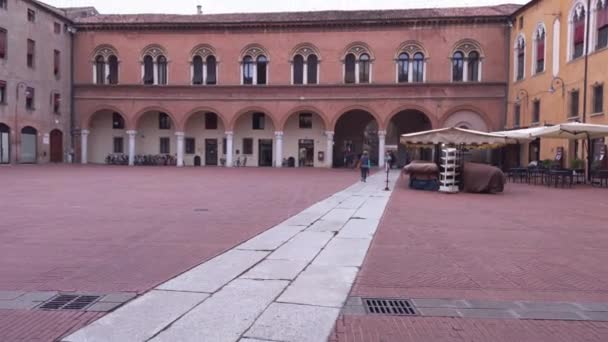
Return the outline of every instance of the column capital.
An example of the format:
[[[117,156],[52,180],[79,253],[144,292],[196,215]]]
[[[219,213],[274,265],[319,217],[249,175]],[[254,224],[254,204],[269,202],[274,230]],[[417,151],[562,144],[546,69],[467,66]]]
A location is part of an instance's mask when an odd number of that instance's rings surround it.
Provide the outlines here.
[[[284,134],[284,132],[282,131],[275,131],[274,133],[277,138],[280,137],[282,138]]]
[[[185,133],[183,132],[175,132],[175,135],[179,138],[183,138],[185,135]]]
[[[380,130],[379,132],[378,130],[378,135],[381,136],[382,136],[386,137],[387,133],[387,131],[384,131]]]
[[[80,131],[80,134],[83,135],[89,135],[90,133],[90,131],[85,129],[84,129]]]
[[[225,134],[227,136],[233,136],[234,134],[234,132],[232,131],[226,131]]]
[[[126,131],[126,134],[130,136],[134,136],[138,133],[137,132],[136,130],[130,130]]]
[[[329,138],[331,137],[332,139],[335,134],[335,132],[333,131],[325,131],[325,135]]]

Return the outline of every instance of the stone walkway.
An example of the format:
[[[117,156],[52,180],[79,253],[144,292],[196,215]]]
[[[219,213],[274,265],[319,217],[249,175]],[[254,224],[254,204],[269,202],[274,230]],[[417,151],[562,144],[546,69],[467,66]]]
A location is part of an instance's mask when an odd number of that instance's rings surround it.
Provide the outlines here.
[[[326,341],[352,286],[392,192],[384,190],[384,174],[380,173],[369,178],[367,183],[358,183],[316,204],[250,240],[168,281],[88,326],[65,338],[63,342],[98,341],[224,341]],[[399,173],[394,172],[390,186],[391,190]]]

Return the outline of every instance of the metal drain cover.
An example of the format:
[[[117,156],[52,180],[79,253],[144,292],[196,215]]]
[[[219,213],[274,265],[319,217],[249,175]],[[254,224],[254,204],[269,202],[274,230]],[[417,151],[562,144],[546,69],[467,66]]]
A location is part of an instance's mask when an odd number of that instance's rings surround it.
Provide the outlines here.
[[[46,302],[39,306],[39,309],[50,310],[82,310],[86,308],[98,300],[102,296],[82,295],[59,295],[52,298]]]
[[[413,305],[408,300],[400,299],[369,298],[364,298],[363,301],[365,309],[368,314],[380,315],[395,315],[402,316],[417,315]]]

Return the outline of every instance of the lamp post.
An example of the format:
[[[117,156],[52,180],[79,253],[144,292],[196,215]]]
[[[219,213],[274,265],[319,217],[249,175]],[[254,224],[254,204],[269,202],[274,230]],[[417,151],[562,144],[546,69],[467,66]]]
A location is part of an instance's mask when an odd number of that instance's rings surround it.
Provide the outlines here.
[[[13,159],[15,164],[18,164],[19,160],[19,150],[18,148],[20,135],[18,125],[18,116],[20,103],[19,102],[19,95],[20,91],[19,90],[27,86],[27,82],[19,82],[16,87],[16,103],[14,119],[14,152],[15,154]]]
[[[565,96],[565,85],[564,80],[560,77],[555,76],[555,77],[552,78],[551,84],[548,90],[551,94],[555,93],[556,89],[556,85],[558,87],[561,87],[562,92],[561,93],[563,99]]]

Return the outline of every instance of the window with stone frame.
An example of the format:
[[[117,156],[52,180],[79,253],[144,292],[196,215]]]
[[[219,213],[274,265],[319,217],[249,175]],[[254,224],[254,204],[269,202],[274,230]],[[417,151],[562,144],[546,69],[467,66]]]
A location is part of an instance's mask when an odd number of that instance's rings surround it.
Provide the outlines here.
[[[214,130],[218,129],[218,118],[217,114],[213,113],[205,113],[205,129],[210,130]]]
[[[479,52],[475,51],[471,51],[468,56],[467,64],[468,68],[467,73],[467,81],[472,82],[480,82],[480,78],[481,58]]]
[[[514,127],[519,127],[521,123],[521,105],[519,104],[515,104],[514,107],[514,118],[513,123],[514,121]]]
[[[243,71],[243,84],[247,85],[251,85],[254,84],[254,65],[253,58],[250,56],[245,56],[243,59],[242,65]]]
[[[60,107],[61,109],[61,95],[58,93],[54,93],[53,96],[53,112],[56,114],[60,114],[61,112]]]
[[[118,84],[119,79],[118,75],[119,71],[118,66],[118,60],[117,56],[111,54],[108,58],[109,70],[109,74],[107,78],[109,83],[113,85]]]
[[[158,75],[158,79],[157,84],[160,85],[164,85],[168,84],[168,63],[167,59],[164,55],[160,55],[157,59]]]
[[[192,53],[191,63],[192,67],[191,71],[192,73],[192,85],[213,85],[217,84],[217,60],[215,56],[215,49],[207,44],[201,44],[194,49]]]
[[[147,85],[151,85],[154,84],[154,61],[152,56],[146,55],[143,60],[144,68],[143,82]]]
[[[604,88],[603,84],[600,84],[593,86],[593,113],[603,113],[604,109],[603,108]]]
[[[244,49],[241,55],[241,66],[242,84],[247,85],[262,85],[268,83],[268,72],[269,62],[268,53],[260,46],[256,44],[251,44]]]
[[[190,137],[186,137],[184,143],[185,141],[185,154],[195,154],[196,152],[196,147],[195,149],[196,143],[195,138]]]
[[[193,73],[192,84],[195,85],[202,85],[203,83],[203,61],[202,57],[197,55],[193,57],[192,62]]]
[[[460,82],[464,80],[464,56],[462,52],[458,51],[457,51],[453,54],[452,59],[452,81],[455,82]]]
[[[264,85],[267,84],[267,71],[268,61],[266,57],[267,56],[261,55],[259,56],[258,56],[256,61],[257,75],[257,80],[256,84],[260,85]]]
[[[370,57],[369,55],[364,53],[360,55],[359,60],[359,83],[370,83],[371,81],[371,66]]]
[[[209,55],[206,60],[206,85],[216,85],[217,83],[217,60],[215,56],[213,55]]]
[[[542,73],[545,69],[545,52],[546,38],[545,29],[543,25],[538,25],[535,35],[535,44],[536,48],[535,52],[536,56],[535,61],[535,70],[534,68],[535,73]]]
[[[525,39],[521,35],[517,38],[515,53],[516,51],[516,80],[521,80],[524,78],[525,72]]]
[[[569,117],[577,117],[579,114],[579,109],[580,105],[579,100],[579,91],[577,90],[573,90],[570,94],[569,113]]]
[[[6,88],[7,86],[6,81],[0,80],[0,104],[6,104],[7,99],[6,96]]]
[[[27,9],[27,20],[30,22],[35,22],[36,20],[36,12],[32,9]]]
[[[608,0],[597,0],[596,13],[596,20],[597,40],[596,49],[599,49],[608,47]]]
[[[27,87],[26,90],[25,98],[26,100],[26,109],[30,110],[34,110],[35,108],[35,89],[31,87]]]
[[[422,82],[424,81],[424,77],[425,59],[423,54],[419,52],[419,53],[414,54],[414,58],[412,71],[413,73],[413,82]]]
[[[159,112],[158,118],[159,124],[159,129],[166,130],[172,129],[171,128],[171,120],[168,114],[167,113]]]
[[[345,58],[345,78],[344,82],[348,84],[351,84],[356,82],[356,78],[355,74],[356,70],[356,58],[354,54],[347,54]]]
[[[309,54],[306,60],[307,68],[307,78],[306,83],[309,84],[318,84],[318,75],[319,61],[318,56],[314,54]]]
[[[53,29],[55,34],[60,34],[61,32],[61,24],[56,22],[53,25]]]
[[[409,67],[410,59],[408,54],[406,53],[401,53],[398,57],[397,63],[398,75],[397,77],[398,83],[407,83],[409,80],[408,76],[409,72]]]
[[[1,28],[0,29],[0,59],[6,59],[7,55],[7,32],[5,29]]]
[[[243,141],[243,154],[246,155],[252,155],[253,153],[253,138],[244,138]]]
[[[116,112],[115,111],[112,115],[112,129],[121,129],[119,130],[125,129],[125,122],[123,116]]]
[[[117,154],[121,154],[124,153],[124,141],[123,137],[113,137],[113,153]]]
[[[306,44],[302,44],[294,49],[291,58],[292,84],[296,85],[307,84],[318,84],[318,62],[319,60],[317,48],[307,43]]]
[[[58,50],[54,50],[53,53],[53,59],[54,57],[53,64],[54,62],[53,74],[55,77],[55,78],[59,79],[60,75],[61,59],[61,52]]]
[[[572,29],[571,31],[573,36],[571,37],[572,41],[572,52],[571,59],[575,59],[582,56],[584,53],[585,40],[586,28],[586,10],[583,4],[578,2],[573,9],[572,18]]]
[[[367,46],[367,45],[361,42],[355,43],[348,46],[344,53],[343,67],[344,73],[344,83],[350,84],[348,83],[363,84],[372,83],[373,54]]]
[[[532,119],[532,123],[536,123],[540,122],[540,117],[541,103],[539,99],[537,99],[533,101],[533,108]]]
[[[170,154],[170,138],[168,137],[161,137],[159,140],[160,144],[159,149],[159,153],[162,154]]]
[[[313,127],[312,117],[312,113],[300,113],[299,116],[299,128],[302,129],[312,129]]]
[[[30,68],[34,68],[35,64],[35,41],[30,39],[27,39],[27,51],[26,58],[27,66]]]
[[[294,56],[293,61],[293,84],[299,85],[304,84],[304,57],[298,54]]]
[[[265,128],[265,114],[263,113],[253,113],[252,116],[252,129],[255,130],[264,130]]]

